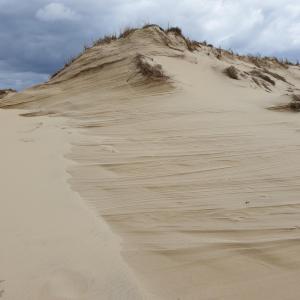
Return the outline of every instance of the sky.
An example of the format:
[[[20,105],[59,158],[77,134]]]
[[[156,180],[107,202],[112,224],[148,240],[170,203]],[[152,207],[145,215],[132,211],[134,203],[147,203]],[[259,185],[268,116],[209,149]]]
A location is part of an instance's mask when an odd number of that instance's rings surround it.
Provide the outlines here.
[[[292,60],[300,59],[300,0],[183,0],[179,1],[169,0],[30,0],[0,0],[0,88],[13,88],[20,90],[44,81],[70,58],[80,51],[84,45],[89,45],[94,40],[106,34],[113,33],[119,33],[121,29],[127,26],[141,26],[147,23],[155,23],[163,27],[172,26],[179,26],[188,37],[200,41],[207,41],[212,44],[244,54],[257,54],[282,57]]]

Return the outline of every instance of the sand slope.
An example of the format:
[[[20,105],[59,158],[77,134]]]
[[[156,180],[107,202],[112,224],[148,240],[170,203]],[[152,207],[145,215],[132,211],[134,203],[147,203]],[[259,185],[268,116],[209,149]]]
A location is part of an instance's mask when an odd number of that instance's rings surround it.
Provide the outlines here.
[[[80,253],[82,243],[72,246],[72,241],[62,237],[68,247],[78,249],[78,256],[70,264],[70,268],[88,269],[104,262],[107,269],[111,265],[122,271],[121,281],[125,288],[107,278],[115,278],[116,272],[109,275],[98,268],[94,288],[100,287],[97,296],[106,299],[105,293],[116,291],[123,294],[110,294],[111,299],[130,299],[147,297],[144,288],[156,299],[298,299],[300,295],[298,280],[300,273],[300,217],[300,186],[299,149],[300,118],[296,113],[267,110],[271,106],[286,103],[292,94],[299,94],[300,70],[297,66],[282,67],[274,61],[260,67],[244,58],[224,54],[218,60],[216,49],[203,45],[192,53],[187,49],[183,39],[174,33],[164,34],[157,26],[135,32],[126,38],[92,48],[46,84],[28,90],[21,94],[8,96],[0,101],[2,107],[31,109],[33,113],[26,116],[49,115],[60,116],[64,125],[76,138],[68,139],[58,128],[50,136],[62,136],[63,141],[72,145],[68,152],[58,148],[53,160],[63,153],[77,164],[59,165],[60,175],[66,167],[71,176],[69,182],[85,201],[80,200],[62,182],[55,201],[62,200],[66,188],[70,198],[63,211],[60,203],[53,204],[47,197],[44,202],[60,212],[55,223],[57,230],[65,224],[66,215],[77,212],[85,219],[68,229],[67,234],[89,238],[86,222],[92,219],[99,251]],[[154,63],[161,65],[169,80],[150,80],[136,69],[135,56],[141,54]],[[265,72],[265,68],[278,75],[274,85],[255,76],[255,71]],[[240,71],[240,80],[229,79],[222,71],[232,64]],[[103,219],[122,241],[122,258],[115,238],[104,225]],[[108,250],[101,250],[103,229],[113,243],[106,246]],[[38,213],[46,226],[50,226],[48,209]],[[48,179],[50,192],[54,183],[46,166],[43,182]],[[82,203],[99,216],[97,220],[87,213]],[[71,295],[62,294],[48,299],[73,299]],[[59,286],[66,273],[59,273],[54,280]],[[53,259],[66,263],[65,256],[59,253]],[[94,299],[81,297],[77,290],[75,299]],[[36,154],[41,152],[36,145],[32,147]],[[38,271],[39,277],[45,279],[44,273]],[[71,284],[76,290],[81,284]],[[52,194],[41,191],[41,196]],[[36,290],[40,291],[38,284],[34,283]],[[40,232],[50,233],[41,227]],[[25,192],[32,193],[32,187]],[[89,256],[88,262],[82,258]]]
[[[74,299],[86,300],[95,299],[146,299],[145,294],[138,285],[137,281],[120,256],[119,242],[104,222],[96,218],[94,214],[86,208],[79,196],[68,187],[66,169],[69,164],[62,156],[69,148],[67,141],[74,138],[74,133],[68,129],[63,129],[62,120],[58,119],[52,120],[40,118],[28,119],[18,117],[14,111],[1,111],[0,116],[2,128],[0,132],[1,147],[0,152],[0,162],[1,166],[0,179],[1,200],[0,221],[1,244],[0,251],[0,281],[1,299],[14,300],[24,299],[29,300],[51,300]]]

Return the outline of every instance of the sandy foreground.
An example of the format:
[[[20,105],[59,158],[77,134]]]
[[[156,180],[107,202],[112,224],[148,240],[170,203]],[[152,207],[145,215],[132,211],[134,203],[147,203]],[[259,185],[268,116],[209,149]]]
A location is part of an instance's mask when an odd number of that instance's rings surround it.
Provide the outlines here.
[[[272,61],[267,67],[227,54],[218,59],[212,48],[204,46],[193,52],[188,51],[182,38],[153,27],[135,32],[126,38],[92,48],[47,83],[1,100],[0,106],[27,110],[0,111],[0,166],[1,190],[0,231],[1,235],[0,276],[0,294],[3,299],[54,300],[122,299],[211,300],[298,300],[300,296],[300,115],[289,111],[275,111],[267,108],[287,103],[294,94],[300,94],[300,69],[295,66],[286,67]],[[136,53],[142,53],[151,64],[159,63],[170,78],[162,81],[146,78],[136,71]],[[240,80],[229,79],[223,69],[232,65],[240,71]],[[274,84],[257,75],[258,71],[273,78]],[[19,117],[20,112],[28,117]]]
[[[70,149],[69,142],[74,136],[70,130],[64,129],[60,119],[49,119],[41,118],[31,119],[19,117],[17,111],[0,111],[0,138],[1,142],[0,155],[1,170],[0,175],[1,204],[0,217],[0,234],[1,238],[0,257],[0,291],[1,299],[13,300],[26,299],[30,300],[95,299],[143,299],[144,292],[137,286],[135,278],[120,256],[119,239],[114,236],[106,224],[85,206],[76,192],[72,191],[67,183],[68,177],[66,169],[70,163],[62,156]]]

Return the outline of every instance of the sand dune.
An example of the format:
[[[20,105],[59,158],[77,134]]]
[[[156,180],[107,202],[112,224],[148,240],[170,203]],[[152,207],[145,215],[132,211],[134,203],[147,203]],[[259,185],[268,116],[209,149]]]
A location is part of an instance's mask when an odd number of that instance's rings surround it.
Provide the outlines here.
[[[196,50],[190,51],[184,38],[176,32],[167,33],[155,26],[134,31],[125,37],[108,43],[102,43],[88,50],[48,82],[17,94],[11,94],[0,100],[0,107],[24,109],[21,113],[29,118],[17,117],[14,111],[1,111],[1,121],[9,131],[1,131],[1,140],[7,147],[1,150],[1,162],[10,173],[1,171],[3,207],[0,217],[2,242],[5,255],[1,255],[0,289],[4,288],[3,299],[17,299],[23,293],[23,299],[264,299],[298,299],[300,295],[298,280],[300,273],[300,222],[299,115],[291,111],[290,100],[299,93],[300,68],[296,66],[284,65],[275,60],[242,57],[201,44],[195,44]],[[239,81],[228,77],[224,70],[234,65]],[[137,57],[142,57],[143,66],[137,64]],[[281,106],[280,110],[268,109]]]
[[[15,111],[1,111],[0,116],[3,128],[0,133],[1,145],[0,155],[1,169],[1,199],[0,222],[1,239],[0,272],[2,298],[11,300],[24,299],[36,300],[89,299],[143,299],[146,294],[138,284],[134,276],[120,256],[119,241],[112,233],[104,222],[96,218],[95,214],[84,205],[79,196],[66,185],[68,177],[65,170],[72,165],[63,158],[63,154],[71,149],[69,144],[73,139],[77,139],[74,131],[65,128],[61,119],[57,118],[53,120],[42,118],[27,119],[18,117]]]

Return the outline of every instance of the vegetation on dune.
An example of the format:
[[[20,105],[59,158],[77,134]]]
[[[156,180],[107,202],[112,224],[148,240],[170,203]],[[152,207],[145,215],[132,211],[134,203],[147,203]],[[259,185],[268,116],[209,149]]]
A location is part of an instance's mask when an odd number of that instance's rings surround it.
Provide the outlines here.
[[[271,84],[274,86],[275,86],[275,81],[269,77],[269,76],[263,73],[259,70],[253,70],[249,73],[252,75],[256,77],[258,77]]]
[[[232,66],[229,67],[224,70],[224,71],[226,75],[230,78],[235,80],[239,80],[239,73],[236,67]]]
[[[145,24],[141,29],[147,29],[155,27],[160,29],[161,33],[165,33],[163,40],[168,47],[173,48],[171,42],[168,37],[169,34],[173,34],[182,38],[184,41],[188,50],[192,52],[202,47],[210,48],[209,51],[213,53],[214,56],[220,60],[224,57],[238,58],[239,59],[253,64],[259,68],[264,68],[264,73],[269,74],[253,74],[253,77],[257,76],[266,81],[274,85],[275,81],[268,76],[269,75],[279,80],[286,82],[285,78],[276,73],[267,70],[267,68],[273,65],[279,66],[283,68],[287,68],[291,65],[298,65],[300,63],[294,64],[286,59],[281,59],[274,57],[265,57],[250,55],[240,55],[230,50],[225,50],[220,47],[216,48],[212,45],[207,43],[206,41],[202,42],[198,42],[190,39],[183,34],[181,28],[177,27],[169,27],[166,29],[154,24]],[[67,68],[74,62],[77,60],[92,47],[106,45],[121,39],[125,39],[138,30],[138,28],[126,27],[118,36],[115,34],[105,36],[93,42],[91,46],[85,46],[83,50],[78,55],[67,60],[64,66],[52,75],[51,75],[50,79],[52,79],[58,75]],[[230,66],[226,72],[226,73],[230,78],[239,79],[237,74]]]
[[[180,36],[184,36],[183,35],[181,28],[177,27],[171,27],[165,30],[166,33],[170,33],[171,32],[176,34]]]
[[[291,94],[293,95],[290,95],[292,99],[288,104],[280,105],[273,107],[268,108],[272,110],[283,111],[300,112],[300,95],[295,94]]]
[[[141,74],[149,79],[154,80],[165,80],[169,78],[164,72],[162,66],[159,64],[151,64],[146,58],[146,57],[140,54],[138,54],[135,58],[136,67]]]
[[[294,94],[293,96],[292,94],[292,100],[289,105],[290,109],[293,111],[300,112],[300,95],[298,95]]]
[[[163,33],[165,30],[163,28],[155,24],[147,23],[141,28],[143,29],[147,29],[153,27],[158,27]]]
[[[111,34],[113,35],[105,35],[104,37],[97,40],[93,42],[93,46],[99,46],[104,44],[108,44],[112,42],[113,41],[117,40],[118,38],[116,34]]]
[[[284,82],[287,83],[287,81],[284,77],[280,75],[265,68],[263,69],[264,73],[266,73],[270,75],[276,79]]]
[[[193,52],[193,51],[197,50],[198,46],[199,48],[201,44],[198,42],[190,39],[184,35],[181,29],[182,28],[176,27],[171,27],[163,31],[168,34],[169,33],[173,33],[178,36],[179,36],[184,40],[189,51]]]
[[[139,29],[137,28],[126,27],[120,34],[119,37],[119,39],[125,38],[129,36],[133,33]]]
[[[6,96],[11,93],[16,93],[17,91],[13,89],[0,89],[0,99],[4,98]]]

